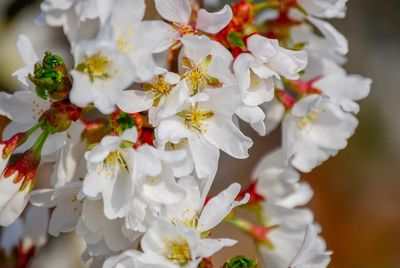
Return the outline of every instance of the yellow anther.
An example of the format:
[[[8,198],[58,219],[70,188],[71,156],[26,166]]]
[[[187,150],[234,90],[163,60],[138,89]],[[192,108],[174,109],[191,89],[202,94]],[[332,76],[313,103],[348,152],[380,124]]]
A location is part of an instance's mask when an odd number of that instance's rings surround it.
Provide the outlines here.
[[[204,110],[200,108],[199,108],[197,104],[195,106],[191,106],[187,109],[182,111],[183,112],[178,113],[178,115],[184,118],[184,123],[187,128],[190,129],[200,132],[203,132],[207,130],[203,127],[204,122],[203,121],[212,117],[215,114],[211,111]]]
[[[161,98],[162,97],[169,94],[171,91],[173,87],[173,85],[169,84],[162,75],[159,75],[156,80],[152,83],[146,83],[142,85],[143,89],[148,93],[153,95],[154,99],[154,106],[157,106]]]
[[[189,245],[185,238],[181,237],[180,237],[176,239],[166,238],[164,239],[165,245],[163,249],[164,253],[164,256],[172,262],[173,262],[180,265],[181,266],[185,266],[191,259],[191,254]]]
[[[117,149],[116,151],[109,154],[105,160],[101,163],[100,168],[100,172],[104,173],[108,176],[110,176],[121,171],[123,168],[127,168],[127,165],[124,158],[124,153],[121,149]]]
[[[95,79],[107,79],[111,78],[111,76],[109,72],[110,70],[111,61],[105,56],[100,53],[97,53],[89,57],[85,56],[84,61],[80,64],[78,65],[76,69],[81,72],[88,74],[89,77],[92,83]]]
[[[174,27],[174,28],[178,30],[181,36],[189,35],[192,34],[196,33],[196,31],[192,26],[180,23],[173,22],[172,24]]]
[[[208,67],[212,61],[212,55],[209,55],[198,65],[191,60],[185,57],[182,58],[183,68],[187,70],[182,76],[183,79],[186,79],[187,83],[191,90],[193,95],[203,90],[207,87],[211,87],[216,88],[223,86],[222,85],[219,80],[215,77],[208,74]]]
[[[318,115],[324,112],[324,110],[319,110],[321,111],[313,111],[308,114],[305,116],[297,118],[297,126],[299,129],[303,129],[305,128],[311,123],[317,120],[318,119]]]

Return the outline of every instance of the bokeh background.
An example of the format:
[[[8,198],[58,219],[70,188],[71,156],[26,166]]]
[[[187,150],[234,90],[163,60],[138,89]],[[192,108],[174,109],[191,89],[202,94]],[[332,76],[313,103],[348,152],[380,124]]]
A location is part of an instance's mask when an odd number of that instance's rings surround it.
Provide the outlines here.
[[[303,178],[311,184],[315,191],[315,195],[309,206],[314,210],[316,220],[323,228],[323,235],[327,241],[328,246],[334,253],[330,267],[339,268],[400,268],[400,21],[400,0],[349,0],[347,18],[340,20],[332,20],[333,24],[349,39],[350,47],[349,60],[345,66],[349,73],[356,73],[372,78],[374,82],[370,97],[361,102],[360,125],[357,132],[350,140],[349,147],[309,174],[304,174]],[[24,33],[30,37],[35,46],[43,51],[48,49],[67,57],[67,46],[62,33],[58,30],[36,25],[33,21],[38,14],[38,5],[40,1],[28,0],[0,0],[0,90],[10,92],[19,89],[19,84],[9,75],[22,64],[15,49],[15,42],[18,34]],[[225,188],[233,181],[239,181],[245,186],[255,164],[266,152],[278,146],[280,141],[280,134],[278,130],[268,137],[258,137],[251,129],[245,132],[254,139],[255,143],[248,160],[241,161],[226,157],[221,160],[221,167],[213,189],[215,193]],[[52,240],[49,245],[41,254],[32,267],[80,267],[79,256],[82,246],[75,246],[73,236],[64,236],[60,239]],[[258,258],[255,248],[249,239],[228,225],[222,225],[215,231],[219,235],[233,236],[243,241],[236,246],[226,250],[216,258],[220,264],[227,256],[243,254]],[[0,126],[7,122],[1,117]]]

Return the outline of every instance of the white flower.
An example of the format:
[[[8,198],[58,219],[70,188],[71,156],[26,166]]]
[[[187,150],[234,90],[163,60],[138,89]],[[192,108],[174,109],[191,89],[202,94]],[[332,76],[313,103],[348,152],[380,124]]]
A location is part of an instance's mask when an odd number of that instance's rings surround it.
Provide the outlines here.
[[[253,35],[247,39],[247,47],[251,53],[244,53],[238,56],[234,63],[235,74],[238,80],[242,95],[242,99],[245,104],[251,106],[256,106],[268,101],[271,101],[274,95],[274,78],[278,79],[282,76],[291,80],[295,80],[299,78],[299,72],[303,70],[307,64],[307,54],[303,51],[294,51],[285,49],[279,46],[278,40],[270,39],[257,35]]]
[[[163,265],[166,267],[196,267],[202,259],[211,256],[224,247],[234,245],[236,241],[228,239],[220,239],[202,238],[202,234],[206,233],[217,225],[230,213],[233,208],[248,202],[249,196],[240,201],[235,200],[240,191],[240,184],[233,184],[227,189],[211,199],[203,209],[203,202],[201,193],[197,184],[193,177],[187,177],[182,179],[178,182],[186,189],[186,199],[175,205],[168,206],[167,209],[166,221],[160,220],[154,224],[142,238],[141,244],[144,254],[139,256],[138,259],[145,263]]]
[[[346,4],[348,0],[298,0],[298,4],[303,7],[308,14],[318,17],[325,18],[344,18],[346,10]]]
[[[159,265],[162,267],[167,267],[176,268],[181,267],[194,268],[198,266],[202,259],[211,256],[224,247],[234,245],[236,241],[228,239],[210,239],[208,238],[202,239],[200,233],[195,230],[187,228],[181,225],[175,225],[171,222],[159,220],[153,224],[151,228],[144,235],[141,241],[141,247],[144,253],[144,254],[137,257],[142,263],[153,265]]]
[[[121,97],[117,103],[118,107],[125,112],[130,113],[134,113],[149,110],[149,118],[152,125],[157,126],[162,119],[175,114],[182,109],[190,95],[188,85],[184,82],[180,82],[180,75],[167,71],[163,69],[159,69],[159,74],[149,83],[143,83],[144,91],[138,90],[128,90],[123,92]]]
[[[183,47],[179,59],[179,69],[183,79],[188,85],[193,95],[205,89],[212,88],[214,89],[229,85],[237,85],[237,82],[232,72],[230,67],[233,61],[233,57],[229,51],[219,43],[205,36],[186,36],[182,38]]]
[[[130,59],[134,69],[130,74],[133,78],[135,82],[146,82],[152,78],[157,72],[157,67],[153,58],[153,54],[162,52],[168,49],[175,41],[173,36],[170,35],[173,33],[173,28],[165,22],[155,20],[149,21],[142,21],[144,14],[145,5],[143,0],[116,0],[111,12],[110,18],[100,35],[105,34],[107,35],[109,31],[112,31],[112,38],[117,47],[118,51],[127,55]]]
[[[82,41],[78,43],[74,50],[75,68],[71,73],[73,80],[73,86],[70,93],[71,102],[80,107],[85,107],[92,103],[104,114],[111,114],[115,109],[115,105],[120,96],[122,91],[128,87],[133,81],[131,73],[134,69],[127,55],[121,54],[110,40],[102,39],[87,41]]]
[[[186,190],[186,198],[181,202],[168,206],[166,212],[166,218],[170,221],[176,224],[180,224],[196,230],[201,233],[209,231],[216,226],[236,207],[244,204],[248,202],[250,196],[246,196],[240,201],[235,201],[236,198],[240,191],[240,185],[236,183],[233,184],[225,190],[209,200],[207,204],[203,207],[204,202],[203,197],[205,194],[201,192],[197,183],[193,177],[185,177],[180,179],[178,183]]]
[[[313,196],[313,191],[307,182],[299,182],[300,178],[300,174],[296,170],[289,166],[284,166],[284,158],[282,149],[278,149],[266,155],[257,165],[251,177],[256,181],[256,192],[262,196],[268,201],[265,202],[276,204],[284,207],[291,208],[307,204]]]
[[[169,143],[178,144],[183,140],[187,140],[188,147],[195,164],[195,170],[200,178],[208,177],[213,178],[216,172],[220,151],[220,149],[233,157],[241,159],[248,157],[248,150],[253,144],[250,138],[244,136],[232,121],[232,116],[238,106],[239,101],[236,87],[226,87],[218,89],[208,89],[193,97],[193,102],[187,105],[181,112],[162,121],[156,129],[156,137],[159,144],[163,146]]]
[[[81,192],[82,183],[79,181],[69,183],[64,186],[53,189],[46,189],[36,190],[31,193],[30,202],[36,206],[48,208],[55,207],[51,215],[50,219],[48,233],[54,236],[59,236],[59,234],[74,231],[80,216],[81,216],[82,210],[83,196]]]
[[[337,104],[330,101],[328,97],[313,94],[306,97],[294,105],[292,111],[285,116],[283,123],[283,147],[285,158],[288,161],[296,168],[303,172],[308,172],[332,156],[336,155],[339,150],[344,149],[347,145],[347,141],[353,134],[358,124],[358,120],[351,114],[344,111]]]
[[[135,128],[125,130],[121,137],[117,136],[106,136],[101,140],[100,144],[96,145],[91,151],[86,152],[85,156],[87,163],[87,170],[88,172],[83,183],[83,192],[88,198],[97,199],[100,197],[107,198],[105,202],[105,214],[115,220],[116,215],[112,215],[111,208],[111,195],[113,188],[117,182],[126,181],[128,184],[131,180],[129,178],[129,171],[127,168],[127,158],[129,155],[130,150],[128,149],[123,150],[121,146],[124,141],[135,143],[137,138],[137,132]],[[125,188],[126,189],[120,188],[125,191],[119,193],[120,196],[124,196],[124,194],[129,194],[129,189]]]
[[[126,226],[130,229],[137,231],[145,231],[149,225],[149,221],[159,213],[163,205],[173,204],[179,202],[184,196],[184,191],[176,183],[173,170],[169,163],[181,160],[186,156],[183,151],[165,152],[154,148],[148,145],[143,145],[136,149],[130,148],[125,149],[120,147],[126,140],[125,135],[131,140],[134,135],[128,133],[132,130],[126,130],[122,137],[110,136],[106,136],[93,150],[86,153],[86,158],[88,162],[88,172],[83,184],[83,192],[91,199],[97,199],[102,197],[104,202],[104,212],[107,218],[112,219],[121,218],[125,218]]]
[[[321,268],[326,268],[330,261],[330,256],[332,253],[326,250],[326,246],[324,241],[318,234],[316,226],[310,224],[307,228],[302,246],[296,256],[291,262],[289,266],[291,268],[306,268],[310,267]]]
[[[159,14],[166,20],[172,22],[177,31],[177,35],[181,36],[195,33],[199,30],[208,33],[213,34],[217,33],[225,27],[229,23],[232,18],[232,9],[226,4],[223,9],[214,13],[209,13],[204,9],[200,9],[197,14],[197,23],[191,23],[192,9],[189,0],[155,0],[156,8]]]

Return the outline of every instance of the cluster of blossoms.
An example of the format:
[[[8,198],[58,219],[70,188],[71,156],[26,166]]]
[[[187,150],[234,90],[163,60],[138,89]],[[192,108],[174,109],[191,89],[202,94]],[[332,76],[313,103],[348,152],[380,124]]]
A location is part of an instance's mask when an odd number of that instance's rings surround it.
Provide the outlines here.
[[[222,221],[233,224],[253,238],[267,267],[278,268],[326,267],[331,259],[311,211],[302,207],[311,199],[313,192],[308,184],[300,181],[300,172],[309,172],[346,146],[358,123],[355,115],[359,110],[357,102],[369,94],[371,80],[357,75],[348,75],[342,68],[348,48],[346,39],[323,19],[344,18],[347,0],[269,0],[256,3],[251,0],[241,0],[212,14],[195,1],[183,0],[154,0],[156,9],[163,20],[143,20],[146,6],[144,0],[43,0],[39,22],[63,28],[70,44],[75,66],[69,70],[61,57],[48,52],[40,60],[27,36],[19,36],[17,47],[26,66],[13,73],[26,89],[12,94],[0,93],[0,113],[11,120],[4,131],[0,147],[0,224],[15,229],[15,222],[29,201],[34,206],[52,208],[48,224],[48,233],[53,236],[74,231],[87,243],[82,257],[94,267],[214,267],[211,257],[222,248],[234,245],[235,240],[211,238],[211,230]],[[239,125],[247,123],[260,135],[267,135],[278,126],[282,127],[282,147],[265,156],[252,174],[249,188],[242,190],[236,182],[214,197],[208,195],[217,171],[220,150],[237,159],[246,159],[253,141],[241,132]],[[242,256],[226,261],[223,267],[257,267],[257,262]],[[44,164],[53,166],[50,178],[37,178],[36,173]],[[254,221],[238,216],[235,212],[239,207],[255,214]],[[36,235],[25,248],[31,251],[44,243]],[[49,189],[34,189],[35,181],[40,179],[48,183]],[[14,251],[27,257],[27,250]]]

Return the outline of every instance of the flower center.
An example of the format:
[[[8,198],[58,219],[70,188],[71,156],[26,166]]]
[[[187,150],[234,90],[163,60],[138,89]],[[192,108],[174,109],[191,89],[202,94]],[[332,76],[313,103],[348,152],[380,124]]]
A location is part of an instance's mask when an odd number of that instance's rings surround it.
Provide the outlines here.
[[[313,111],[311,112],[305,116],[297,118],[296,124],[299,129],[304,129],[310,124],[318,119],[318,115],[322,113],[324,111]]]
[[[212,61],[212,55],[209,55],[198,65],[191,60],[184,56],[182,59],[183,68],[187,70],[182,76],[183,79],[186,79],[187,83],[191,90],[193,95],[194,95],[203,90],[207,87],[217,88],[222,86],[221,82],[217,78],[212,76],[208,74],[208,67]]]
[[[197,31],[190,25],[188,25],[180,23],[173,22],[173,27],[178,30],[178,31],[181,36],[183,36],[191,34],[195,34]]]
[[[116,173],[119,173],[122,169],[127,167],[127,165],[124,158],[124,152],[119,148],[114,152],[110,153],[105,160],[101,163],[100,167],[100,171],[108,176],[111,176]]]
[[[133,45],[128,42],[133,39],[133,32],[132,28],[128,28],[123,34],[118,37],[117,42],[117,46],[119,51],[123,53],[129,53],[133,51]]]
[[[152,94],[154,97],[154,106],[157,106],[160,100],[163,96],[167,95],[171,92],[172,88],[172,85],[168,83],[162,75],[159,75],[156,80],[156,82],[143,84],[142,86],[146,92]]]
[[[211,111],[204,110],[198,107],[198,103],[194,106],[190,106],[189,108],[178,113],[178,116],[180,116],[184,119],[184,123],[187,128],[190,129],[200,132],[202,132],[206,130],[203,126],[204,122],[203,121],[210,118],[215,114]]]
[[[100,53],[97,53],[89,57],[85,56],[84,62],[80,63],[77,67],[76,69],[80,72],[86,73],[89,77],[91,82],[94,82],[95,79],[103,79],[103,80],[111,78],[111,76],[108,72],[110,68],[111,62],[108,58]]]
[[[165,254],[164,256],[169,260],[180,265],[181,266],[185,266],[191,259],[190,247],[189,246],[185,238],[181,237],[177,238],[179,239],[164,238],[165,246],[163,250]]]

